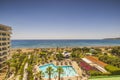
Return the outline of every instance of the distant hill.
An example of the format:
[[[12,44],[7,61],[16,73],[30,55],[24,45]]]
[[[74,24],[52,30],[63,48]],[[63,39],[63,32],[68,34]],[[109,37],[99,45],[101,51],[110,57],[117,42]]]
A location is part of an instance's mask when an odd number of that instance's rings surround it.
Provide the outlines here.
[[[103,38],[106,40],[120,40],[120,37],[116,38]]]

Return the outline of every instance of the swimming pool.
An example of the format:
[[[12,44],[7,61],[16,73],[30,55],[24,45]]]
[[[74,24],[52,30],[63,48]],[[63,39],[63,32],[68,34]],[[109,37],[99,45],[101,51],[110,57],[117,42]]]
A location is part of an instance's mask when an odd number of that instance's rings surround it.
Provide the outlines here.
[[[51,76],[51,78],[54,78],[58,76],[58,73],[56,71],[58,66],[55,66],[55,65],[51,63],[52,64],[46,64],[42,66],[39,66],[39,68],[43,73],[44,71],[45,76],[43,77],[48,78],[49,77],[47,73],[45,73],[46,69],[50,66],[54,69],[54,72]],[[68,77],[73,76],[77,76],[77,74],[73,67],[71,66],[60,66],[63,68],[64,72],[65,73],[61,74],[61,77]]]

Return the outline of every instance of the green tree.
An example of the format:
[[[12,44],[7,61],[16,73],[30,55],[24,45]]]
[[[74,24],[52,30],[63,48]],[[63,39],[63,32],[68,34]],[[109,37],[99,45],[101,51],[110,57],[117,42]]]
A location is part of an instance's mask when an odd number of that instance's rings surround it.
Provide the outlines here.
[[[118,56],[120,56],[120,47],[114,47],[111,51],[112,54]]]
[[[59,61],[63,59],[63,55],[60,53],[55,55],[57,56],[56,57]]]
[[[32,73],[33,67],[32,66],[28,66],[28,68],[26,70],[28,74],[27,80],[33,80],[33,71]]]
[[[49,66],[46,70],[46,72],[49,76],[49,80],[51,80],[51,75],[53,74],[54,70],[53,68]]]
[[[120,75],[120,68],[114,67],[116,66],[108,65],[104,67],[106,68],[105,69],[112,73],[114,75]]]
[[[88,53],[90,49],[86,47],[83,47],[82,49],[82,53]]]
[[[14,63],[16,62],[12,62],[11,66],[15,69],[15,75],[16,75],[18,71],[18,67],[19,63],[18,62]]]
[[[59,66],[57,69],[58,75],[58,80],[60,80],[61,73],[62,75],[64,71],[62,67]]]
[[[71,57],[73,58],[77,57],[75,53],[71,53]]]
[[[9,60],[7,60],[6,63],[8,69],[7,73],[7,77],[11,76],[9,75],[10,71],[10,67],[11,61]]]
[[[40,80],[43,80],[44,73],[41,71],[39,71],[39,72],[35,74]]]
[[[22,51],[23,50],[19,49],[16,51],[20,54]]]

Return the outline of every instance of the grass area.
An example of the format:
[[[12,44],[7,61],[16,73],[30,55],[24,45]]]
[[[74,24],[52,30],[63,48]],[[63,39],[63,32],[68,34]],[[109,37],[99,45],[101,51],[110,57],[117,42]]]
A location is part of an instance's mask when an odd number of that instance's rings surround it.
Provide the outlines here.
[[[90,80],[120,80],[120,75],[116,75],[112,76],[94,76],[89,79]]]

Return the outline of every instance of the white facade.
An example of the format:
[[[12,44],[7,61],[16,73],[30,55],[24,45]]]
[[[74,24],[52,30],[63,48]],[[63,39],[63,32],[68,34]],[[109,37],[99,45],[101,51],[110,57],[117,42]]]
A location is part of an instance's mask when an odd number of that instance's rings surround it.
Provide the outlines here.
[[[4,69],[5,67],[6,69],[6,64],[5,63],[7,59],[8,54],[9,56],[10,50],[10,39],[11,29],[12,31],[11,27],[4,25],[0,24],[0,71]]]

